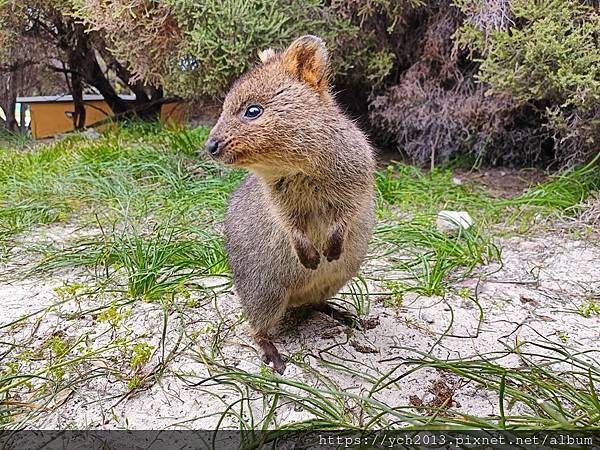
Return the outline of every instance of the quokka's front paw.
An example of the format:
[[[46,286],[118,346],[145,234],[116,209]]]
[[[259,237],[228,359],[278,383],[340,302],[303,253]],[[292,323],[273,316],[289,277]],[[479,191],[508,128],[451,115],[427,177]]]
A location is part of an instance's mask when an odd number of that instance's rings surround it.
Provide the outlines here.
[[[297,231],[292,234],[293,245],[297,255],[302,265],[307,268],[314,270],[317,269],[320,262],[320,255],[318,251],[312,243],[304,233]]]
[[[297,254],[302,265],[309,269],[316,270],[320,262],[320,256],[318,250],[311,243],[310,245],[301,249],[297,249]]]
[[[327,241],[325,246],[324,255],[327,259],[327,261],[331,262],[339,259],[342,253],[343,249],[343,238],[340,232],[335,232],[330,235]]]

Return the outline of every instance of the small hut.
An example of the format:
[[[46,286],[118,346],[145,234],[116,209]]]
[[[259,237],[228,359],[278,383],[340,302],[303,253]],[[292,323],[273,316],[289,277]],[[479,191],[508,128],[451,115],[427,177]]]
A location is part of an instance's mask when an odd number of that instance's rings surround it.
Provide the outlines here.
[[[69,132],[74,130],[73,118],[74,110],[73,96],[69,95],[49,96],[21,97],[16,99],[21,106],[28,105],[30,110],[30,115],[32,136],[36,139],[41,139]],[[84,105],[86,112],[86,127],[113,116],[113,113],[101,95],[84,95]],[[180,124],[185,121],[186,114],[185,105],[176,102],[162,104],[160,118],[163,123],[172,122]],[[125,102],[135,102],[135,95],[122,95],[121,97]]]

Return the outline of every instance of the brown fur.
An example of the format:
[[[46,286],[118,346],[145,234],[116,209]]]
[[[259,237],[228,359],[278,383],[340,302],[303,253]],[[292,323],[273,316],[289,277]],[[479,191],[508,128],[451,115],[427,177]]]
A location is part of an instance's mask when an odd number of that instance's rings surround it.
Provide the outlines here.
[[[362,132],[341,111],[329,91],[327,50],[319,37],[305,36],[295,41],[280,55],[269,49],[259,54],[262,64],[248,72],[235,83],[225,100],[221,116],[211,132],[210,141],[218,142],[220,150],[216,158],[223,163],[246,168],[252,172],[232,195],[226,219],[226,241],[235,287],[266,362],[273,362],[276,370],[283,372],[285,365],[268,337],[270,332],[279,322],[288,307],[310,304],[322,305],[357,273],[366,252],[373,228],[374,186],[373,178],[374,162],[373,150]],[[249,120],[243,115],[249,105],[260,105],[265,110],[257,119]]]

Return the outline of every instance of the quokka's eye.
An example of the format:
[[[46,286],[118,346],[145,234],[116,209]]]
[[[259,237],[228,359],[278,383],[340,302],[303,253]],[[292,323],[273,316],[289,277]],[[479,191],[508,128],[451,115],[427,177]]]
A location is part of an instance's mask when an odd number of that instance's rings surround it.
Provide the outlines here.
[[[248,119],[254,119],[258,117],[263,113],[263,109],[261,106],[255,105],[251,105],[249,106],[248,106],[244,114],[244,117]]]

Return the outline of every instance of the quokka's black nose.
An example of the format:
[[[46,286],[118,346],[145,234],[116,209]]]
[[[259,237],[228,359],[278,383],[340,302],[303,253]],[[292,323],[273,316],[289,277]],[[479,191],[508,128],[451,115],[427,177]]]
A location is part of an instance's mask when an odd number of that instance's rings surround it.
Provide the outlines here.
[[[205,146],[207,151],[213,156],[216,156],[220,151],[220,142],[217,140],[212,138],[207,141]]]

